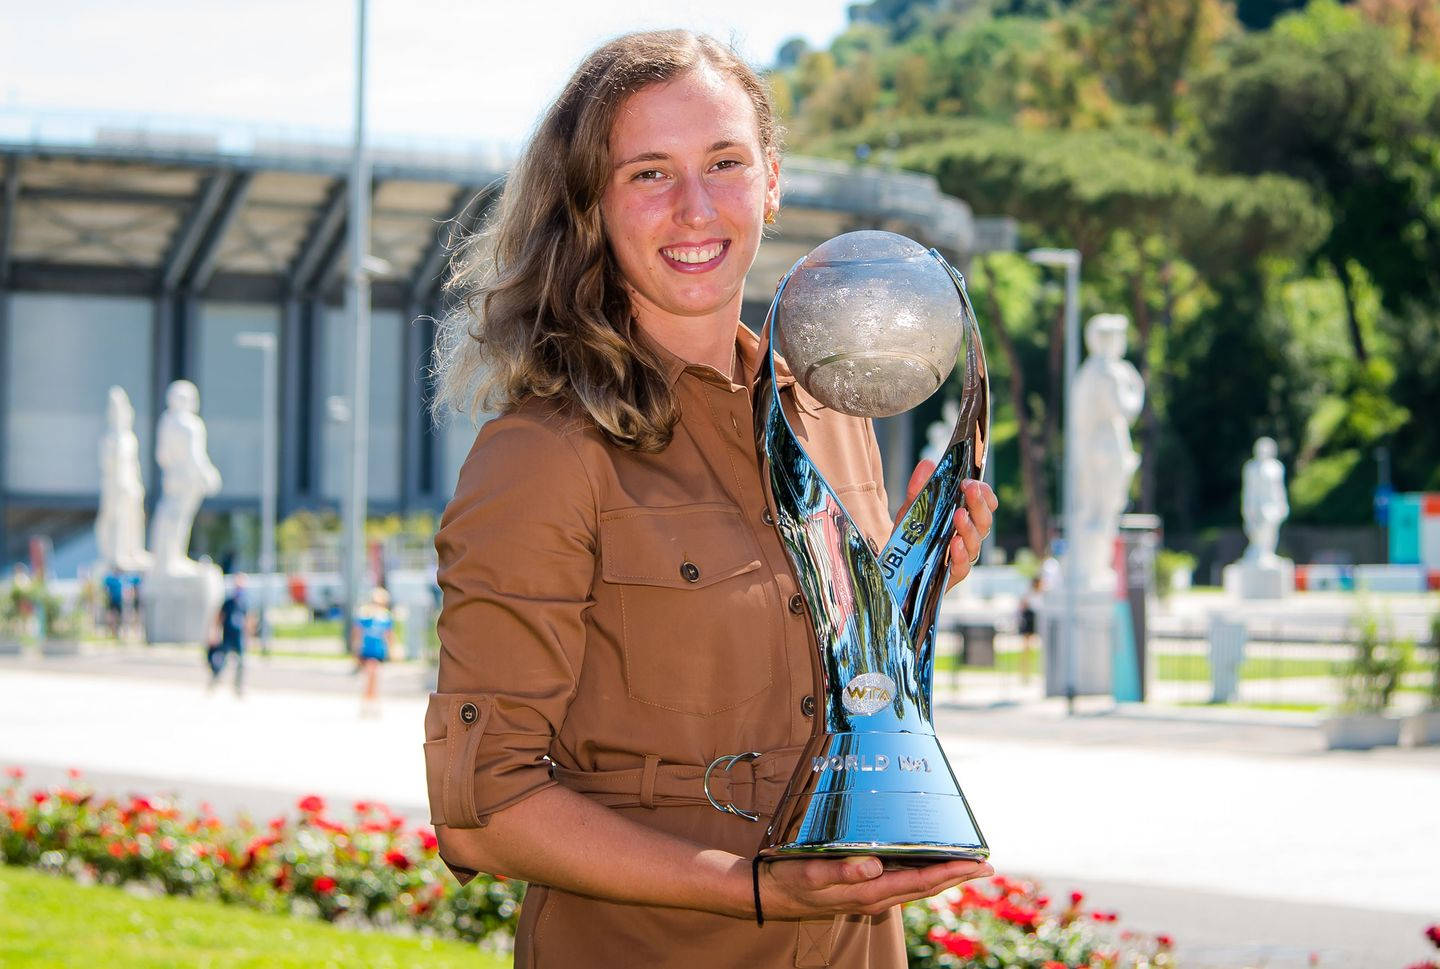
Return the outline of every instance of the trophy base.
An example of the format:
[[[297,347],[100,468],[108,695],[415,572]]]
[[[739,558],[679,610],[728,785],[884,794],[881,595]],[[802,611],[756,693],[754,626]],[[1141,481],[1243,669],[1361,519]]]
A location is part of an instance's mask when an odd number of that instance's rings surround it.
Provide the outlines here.
[[[758,855],[761,861],[865,855],[877,856],[890,868],[908,868],[955,860],[979,860],[989,857],[989,849],[952,774],[937,739],[932,734],[875,732],[822,735],[813,741],[801,771],[780,802]]]

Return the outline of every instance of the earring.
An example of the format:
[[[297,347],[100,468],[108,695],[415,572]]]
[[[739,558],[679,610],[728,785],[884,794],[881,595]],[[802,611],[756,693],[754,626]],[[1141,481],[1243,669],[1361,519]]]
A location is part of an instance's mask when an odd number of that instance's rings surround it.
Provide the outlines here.
[[[776,213],[772,210],[767,210],[764,215],[764,219],[763,220],[765,225],[774,225],[776,222]]]

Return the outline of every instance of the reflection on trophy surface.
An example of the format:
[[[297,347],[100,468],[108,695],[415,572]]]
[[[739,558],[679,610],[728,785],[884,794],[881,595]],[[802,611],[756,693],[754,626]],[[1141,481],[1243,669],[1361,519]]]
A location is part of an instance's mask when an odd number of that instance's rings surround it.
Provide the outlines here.
[[[937,612],[949,572],[948,549],[962,479],[980,477],[989,441],[989,382],[978,327],[960,276],[934,251],[893,232],[859,231],[832,238],[795,264],[778,288],[767,323],[769,347],[755,395],[757,444],[777,523],[813,621],[822,661],[824,703],[813,734],[761,843],[758,859],[874,854],[896,867],[990,854],[933,730],[931,693]],[[965,363],[957,423],[936,469],[882,549],[874,551],[803,448],[779,404],[773,367],[778,350],[802,386],[823,404],[856,416],[885,416],[906,411],[939,389],[960,356]]]

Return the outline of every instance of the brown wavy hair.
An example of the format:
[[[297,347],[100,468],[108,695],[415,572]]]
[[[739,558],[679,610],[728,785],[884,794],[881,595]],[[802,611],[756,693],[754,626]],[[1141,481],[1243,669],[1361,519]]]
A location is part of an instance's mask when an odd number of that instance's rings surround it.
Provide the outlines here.
[[[511,409],[529,398],[559,399],[583,410],[613,444],[652,453],[667,446],[679,412],[657,358],[636,340],[633,313],[621,272],[603,232],[600,203],[611,174],[609,138],[617,111],[629,95],[704,65],[735,78],[752,101],[759,124],[759,143],[767,158],[779,154],[781,134],[765,83],[731,50],[708,36],[678,30],[627,34],[607,43],[586,57],[549,109],[507,179],[497,213],[482,231],[462,241],[453,256],[445,288],[455,307],[439,321],[435,354],[436,408],[452,407],[472,416]]]

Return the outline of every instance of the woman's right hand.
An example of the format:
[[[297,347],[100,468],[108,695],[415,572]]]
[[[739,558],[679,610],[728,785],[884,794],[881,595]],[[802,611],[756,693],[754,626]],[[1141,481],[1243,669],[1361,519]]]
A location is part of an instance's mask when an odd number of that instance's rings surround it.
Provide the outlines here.
[[[820,859],[778,861],[762,865],[759,878],[763,915],[767,920],[806,919],[841,914],[879,915],[898,904],[931,896],[968,880],[987,877],[995,872],[985,861],[953,861],[917,868],[885,871],[880,860],[873,856],[856,856],[838,860]]]

